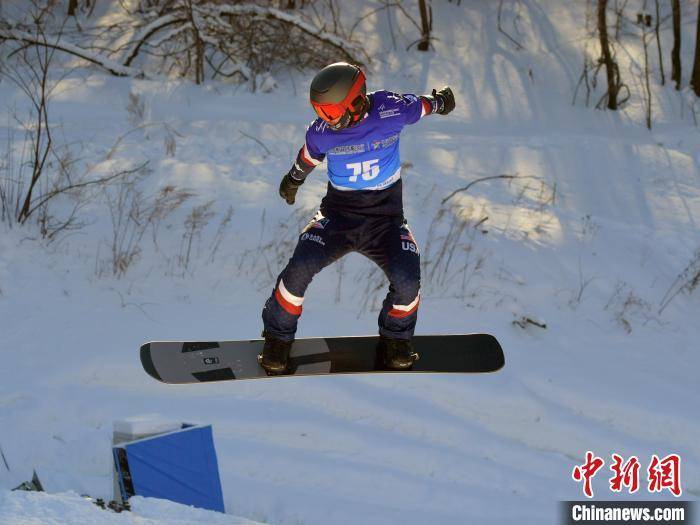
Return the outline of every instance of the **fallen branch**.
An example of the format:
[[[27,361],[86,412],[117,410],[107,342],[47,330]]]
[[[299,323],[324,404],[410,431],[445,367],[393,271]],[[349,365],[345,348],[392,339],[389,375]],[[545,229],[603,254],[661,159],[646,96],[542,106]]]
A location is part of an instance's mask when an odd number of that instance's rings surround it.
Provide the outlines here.
[[[464,187],[456,190],[451,193],[441,201],[441,204],[445,204],[449,200],[455,195],[460,192],[467,191],[474,185],[479,182],[496,179],[511,179],[520,178],[520,176],[518,175],[500,174],[502,175],[490,176],[474,180]],[[534,177],[524,177],[527,178],[536,178]]]
[[[266,151],[267,155],[271,155],[271,152],[267,146],[259,139],[242,131],[243,130],[239,130],[239,133],[245,137],[246,137],[254,141],[260,145]]]
[[[11,470],[3,452],[2,447],[0,447],[0,457],[2,458],[4,466],[5,466],[8,471],[12,471]]]
[[[500,0],[498,8],[497,19],[497,28],[499,32],[506,36],[509,40],[515,44],[519,51],[525,48],[516,40],[503,29],[501,23],[502,10],[503,4],[503,0]]]
[[[542,329],[546,329],[547,327],[546,323],[542,323],[525,316],[518,320],[514,320],[512,323],[518,326],[523,329],[527,328],[527,325],[532,325]]]
[[[104,68],[113,75],[118,76],[128,76],[145,77],[143,71],[122,64],[97,53],[92,52],[70,43],[61,41],[49,42],[37,36],[27,32],[12,28],[4,27],[0,27],[0,39],[22,42],[26,44],[40,46],[64,52],[73,55]]]
[[[484,216],[483,218],[479,220],[476,224],[473,225],[474,229],[477,229],[489,219],[489,217],[488,216]]]
[[[367,53],[357,44],[348,41],[334,34],[314,26],[294,15],[272,7],[265,7],[252,4],[232,5],[217,5],[205,4],[196,8],[201,14],[211,14],[215,12],[218,16],[225,15],[256,15],[281,21],[291,25],[299,29],[303,32],[337,49],[351,62],[362,63],[359,56]]]
[[[187,21],[187,19],[176,14],[168,14],[153,21],[145,26],[139,31],[138,35],[133,38],[132,43],[134,45],[129,55],[124,62],[124,66],[129,67],[138,54],[141,48],[151,36],[162,29],[170,25],[177,23],[182,23]]]

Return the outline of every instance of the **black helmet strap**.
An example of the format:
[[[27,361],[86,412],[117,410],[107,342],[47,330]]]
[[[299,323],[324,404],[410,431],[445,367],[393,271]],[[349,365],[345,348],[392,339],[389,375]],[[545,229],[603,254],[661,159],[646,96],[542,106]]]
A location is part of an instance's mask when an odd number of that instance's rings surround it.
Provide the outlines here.
[[[352,110],[346,110],[338,122],[334,125],[328,125],[331,129],[338,131],[355,125],[361,121],[370,108],[370,103],[369,98],[365,95],[361,95],[361,99],[359,97],[352,102]]]

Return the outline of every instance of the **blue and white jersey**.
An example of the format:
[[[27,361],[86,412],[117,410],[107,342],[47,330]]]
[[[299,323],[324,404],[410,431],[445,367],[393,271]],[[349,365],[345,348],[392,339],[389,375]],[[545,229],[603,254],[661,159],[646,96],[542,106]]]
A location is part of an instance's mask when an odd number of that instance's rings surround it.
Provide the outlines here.
[[[306,163],[313,166],[317,165],[327,158],[329,181],[333,188],[343,191],[364,190],[380,190],[389,187],[400,179],[401,167],[399,148],[399,136],[404,126],[415,123],[424,115],[430,112],[430,104],[414,94],[398,94],[383,90],[367,94],[370,101],[370,110],[360,123],[338,131],[330,129],[325,121],[319,118],[312,122],[307,131],[305,143],[300,155]]]

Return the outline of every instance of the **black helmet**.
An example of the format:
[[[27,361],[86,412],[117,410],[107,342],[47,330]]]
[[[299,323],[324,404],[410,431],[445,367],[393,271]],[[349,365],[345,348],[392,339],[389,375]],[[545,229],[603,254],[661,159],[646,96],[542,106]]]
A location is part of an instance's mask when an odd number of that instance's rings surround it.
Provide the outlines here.
[[[322,69],[313,79],[310,88],[310,101],[319,117],[328,122],[330,127],[335,130],[340,130],[359,121],[364,115],[368,108],[368,101],[366,95],[365,75],[359,67],[345,62],[337,62]]]

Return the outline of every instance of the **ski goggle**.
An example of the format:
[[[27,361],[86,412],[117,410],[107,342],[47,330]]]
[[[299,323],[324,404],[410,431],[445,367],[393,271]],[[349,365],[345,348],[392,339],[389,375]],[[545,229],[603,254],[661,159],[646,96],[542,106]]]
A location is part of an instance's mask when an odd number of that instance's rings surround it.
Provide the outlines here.
[[[352,122],[357,121],[362,115],[365,104],[365,96],[366,90],[364,73],[358,68],[358,75],[345,98],[340,103],[318,103],[311,101],[312,106],[319,117],[328,123],[331,128],[335,130],[346,128]]]

